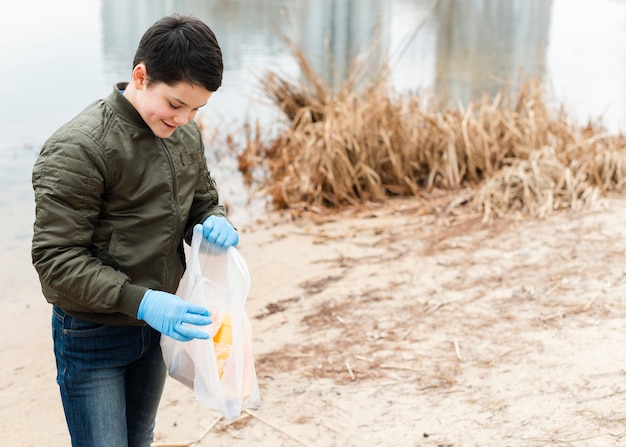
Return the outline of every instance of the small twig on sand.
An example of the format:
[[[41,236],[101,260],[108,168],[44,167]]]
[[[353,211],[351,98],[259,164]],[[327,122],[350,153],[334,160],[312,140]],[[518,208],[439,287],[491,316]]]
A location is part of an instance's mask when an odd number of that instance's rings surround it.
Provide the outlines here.
[[[453,342],[456,355],[458,360],[462,360],[462,355],[461,357],[460,349],[459,345],[458,340],[455,339]]]
[[[359,360],[365,361],[369,363],[373,363],[374,361],[373,359],[363,356],[359,355],[355,355],[355,358]]]
[[[346,359],[345,362],[346,367],[351,379],[352,380],[354,381],[355,380],[355,376],[350,363],[349,359]]]
[[[308,444],[301,440],[286,432],[258,415],[253,413],[248,410],[243,410],[245,413],[257,419],[275,430],[283,434],[293,440],[306,447],[308,447]]]
[[[584,305],[583,310],[589,310],[593,304],[594,304],[598,297],[599,296],[596,296],[593,298],[588,302]]]
[[[150,447],[191,447],[196,444],[203,440],[208,434],[217,424],[222,418],[220,415],[205,431],[200,437],[196,439],[191,441],[173,442],[162,442],[152,443]]]
[[[381,364],[379,367],[382,369],[393,369],[411,371],[418,373],[422,373],[425,371],[422,369],[412,368],[399,365]]]
[[[612,397],[626,393],[626,390],[618,390],[612,393],[599,396],[596,396],[578,400],[576,403],[578,404],[591,402],[594,401],[606,399]]]

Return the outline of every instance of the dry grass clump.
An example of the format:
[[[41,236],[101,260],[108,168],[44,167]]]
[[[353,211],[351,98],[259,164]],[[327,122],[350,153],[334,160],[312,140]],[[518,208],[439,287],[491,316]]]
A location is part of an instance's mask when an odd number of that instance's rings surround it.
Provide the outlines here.
[[[264,90],[289,120],[289,126],[268,144],[263,144],[259,135],[248,137],[247,147],[239,157],[240,168],[244,173],[261,164],[268,173],[262,184],[278,208],[339,208],[384,200],[394,196],[417,196],[441,190],[463,198],[451,198],[455,205],[462,203],[489,216],[505,214],[513,210],[536,216],[543,216],[555,210],[567,208],[578,209],[588,204],[602,191],[622,191],[626,176],[626,138],[622,135],[607,135],[601,126],[591,124],[581,129],[569,124],[563,111],[553,112],[547,107],[542,87],[536,79],[523,84],[513,99],[500,94],[470,104],[442,107],[433,100],[411,93],[397,93],[390,86],[386,72],[357,89],[357,72],[336,91],[324,83],[297,48],[294,52],[300,65],[303,80],[293,81],[275,72],[268,73],[263,80]]]

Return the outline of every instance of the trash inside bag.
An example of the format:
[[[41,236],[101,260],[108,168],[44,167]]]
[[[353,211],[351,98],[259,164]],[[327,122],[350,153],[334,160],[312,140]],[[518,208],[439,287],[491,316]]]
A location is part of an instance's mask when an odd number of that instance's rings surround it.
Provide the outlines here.
[[[245,306],[250,286],[250,277],[246,263],[235,248],[221,249],[210,244],[203,238],[201,225],[197,225],[194,230],[187,269],[181,280],[177,295],[187,301],[202,305],[209,309],[213,323],[208,326],[209,340],[194,339],[188,342],[180,342],[164,335],[161,336],[161,347],[169,375],[193,390],[198,401],[207,406],[220,412],[228,419],[238,418],[244,409],[259,409],[261,401],[251,346],[251,329]]]

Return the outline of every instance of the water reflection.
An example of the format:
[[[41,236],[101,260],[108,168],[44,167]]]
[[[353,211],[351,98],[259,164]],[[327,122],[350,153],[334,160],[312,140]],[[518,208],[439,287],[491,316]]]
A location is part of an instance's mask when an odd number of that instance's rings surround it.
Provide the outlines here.
[[[526,77],[531,76],[544,80],[552,0],[476,0],[472,1],[454,0],[442,0],[436,10],[437,32],[435,89],[440,92],[450,92],[452,96],[465,102],[479,98],[485,92],[494,95],[504,82],[510,80],[515,86]]]
[[[369,73],[375,75],[383,62],[389,46],[389,30],[391,17],[389,3],[379,0],[326,0],[322,1],[301,1],[302,6],[295,17],[300,33],[293,37],[324,80],[329,84],[335,86],[340,85],[348,77],[352,63],[359,57],[365,57],[369,63]]]
[[[432,15],[425,16],[432,0],[397,1],[379,0],[248,0],[236,1],[224,0],[208,2],[199,0],[139,1],[108,0],[101,3],[102,43],[106,69],[118,79],[127,76],[138,40],[145,29],[162,16],[174,12],[185,14],[191,13],[203,19],[214,29],[223,49],[226,69],[225,85],[242,81],[242,70],[253,70],[258,77],[264,69],[281,67],[295,73],[296,66],[281,63],[290,56],[280,36],[284,35],[298,44],[324,80],[331,85],[337,85],[347,78],[352,63],[358,56],[367,57],[370,63],[368,73],[375,76],[383,62],[391,62],[397,71],[406,71],[406,76],[396,73],[395,79],[401,80],[400,89],[418,89],[431,88],[467,102],[478,97],[484,92],[495,94],[506,78],[515,85],[521,80],[519,75],[544,77],[545,73],[552,0],[440,0]],[[423,19],[429,24],[416,37],[403,55],[406,62],[394,59],[394,50],[413,33]]]
[[[204,20],[213,30],[218,38],[224,54],[225,69],[230,70],[242,68],[242,57],[248,54],[255,49],[265,54],[272,54],[277,47],[276,33],[281,31],[283,13],[281,0],[266,0],[244,1],[220,0],[210,2],[199,0],[138,0],[131,2],[124,0],[108,0],[101,3],[101,18],[103,25],[103,52],[107,68],[111,73],[127,75],[139,40],[144,31],[156,21],[166,15],[177,13],[181,15],[191,14]]]
[[[282,35],[298,44],[325,80],[334,86],[346,78],[351,62],[358,56],[376,48],[375,54],[371,55],[371,61],[378,66],[382,63],[386,40],[382,40],[383,46],[375,45],[380,34],[386,35],[390,22],[388,2],[381,0],[331,0],[315,1],[255,0],[241,1],[221,0],[209,2],[198,0],[183,0],[157,1],[141,0],[130,2],[123,0],[102,1],[101,16],[103,27],[103,53],[106,69],[115,76],[128,75],[134,51],[143,31],[162,16],[176,12],[182,15],[192,14],[206,21],[216,33],[224,54],[225,71],[246,69],[246,58],[288,56],[288,50],[282,39]],[[267,63],[268,67],[283,67],[274,60]]]

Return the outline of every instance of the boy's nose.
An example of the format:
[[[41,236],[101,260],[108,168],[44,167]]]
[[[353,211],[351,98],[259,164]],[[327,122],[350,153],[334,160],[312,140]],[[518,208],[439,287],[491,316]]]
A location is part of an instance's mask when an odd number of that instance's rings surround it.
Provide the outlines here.
[[[177,125],[181,126],[185,125],[189,121],[189,117],[187,113],[177,113],[174,117],[174,121]]]

